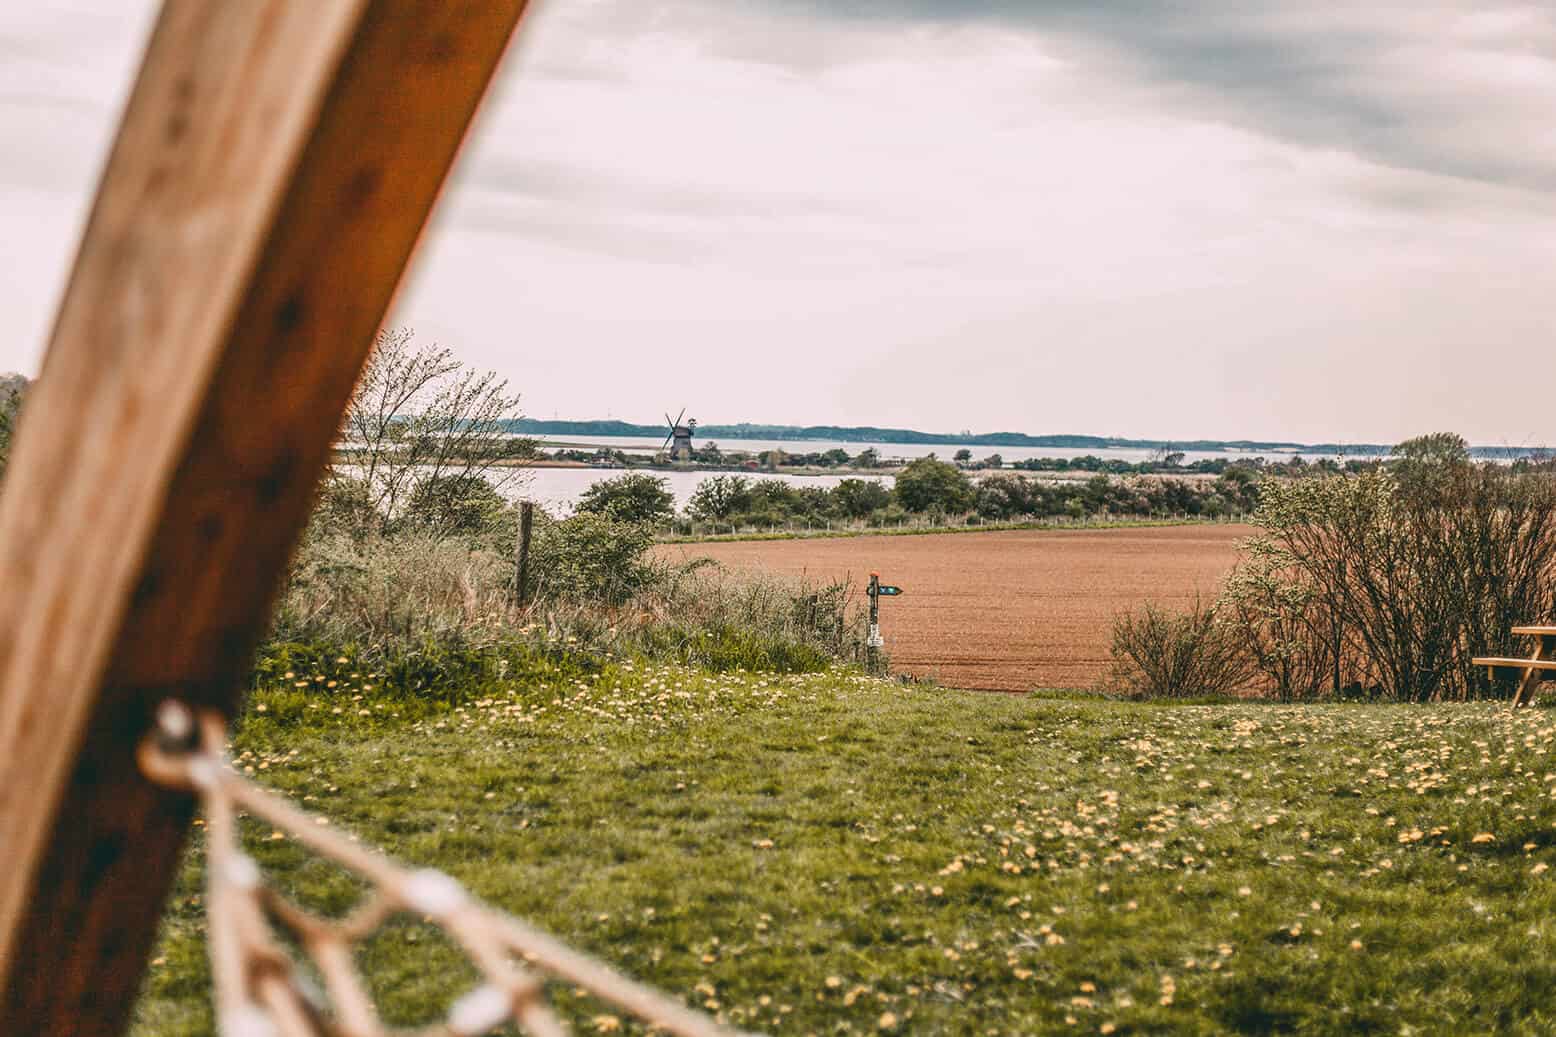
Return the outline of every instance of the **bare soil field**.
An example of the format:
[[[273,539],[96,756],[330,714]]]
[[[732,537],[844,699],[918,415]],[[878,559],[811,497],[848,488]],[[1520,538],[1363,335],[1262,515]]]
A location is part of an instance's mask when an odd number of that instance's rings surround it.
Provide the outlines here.
[[[882,630],[894,671],[936,679],[946,686],[1003,691],[1093,687],[1108,666],[1111,617],[1148,599],[1178,605],[1199,593],[1213,598],[1236,560],[1236,542],[1254,531],[1245,525],[1206,525],[1130,529],[1010,531],[986,533],[664,545],[660,555],[676,562],[705,556],[732,568],[748,568],[824,581],[847,578],[862,589],[871,571],[879,571],[883,582],[903,587],[903,597],[882,598]]]

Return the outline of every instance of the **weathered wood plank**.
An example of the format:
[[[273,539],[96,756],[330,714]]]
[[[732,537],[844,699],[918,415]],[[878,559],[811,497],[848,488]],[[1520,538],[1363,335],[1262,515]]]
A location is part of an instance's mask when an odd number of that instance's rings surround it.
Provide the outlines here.
[[[1536,659],[1501,657],[1476,657],[1472,659],[1472,665],[1483,666],[1495,669],[1516,669],[1521,671],[1529,669],[1542,670],[1556,670],[1556,659]]]
[[[191,804],[140,779],[132,753],[156,703],[170,695],[231,710],[359,369],[471,117],[525,3],[519,0],[454,5],[438,0],[253,0],[243,3],[169,0],[160,17],[101,186],[0,499],[0,840],[0,1034],[93,1037],[121,1032],[180,850]]]

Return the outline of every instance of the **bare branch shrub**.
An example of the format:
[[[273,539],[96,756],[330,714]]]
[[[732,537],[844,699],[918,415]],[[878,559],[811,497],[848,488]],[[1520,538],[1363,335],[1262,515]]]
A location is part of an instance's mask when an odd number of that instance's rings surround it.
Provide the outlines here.
[[[1254,522],[1265,530],[1261,539],[1284,560],[1279,578],[1289,581],[1282,593],[1308,595],[1325,613],[1319,627],[1338,619],[1345,632],[1344,656],[1359,683],[1406,701],[1471,698],[1508,691],[1493,687],[1469,662],[1477,654],[1513,652],[1517,647],[1510,631],[1515,624],[1550,620],[1556,607],[1556,482],[1546,473],[1517,473],[1495,465],[1475,465],[1454,457],[1409,456],[1393,470],[1382,469],[1354,476],[1267,482]]]
[[[1138,699],[1177,698],[1224,695],[1245,687],[1250,676],[1250,665],[1237,632],[1213,606],[1207,606],[1198,596],[1186,611],[1174,612],[1147,601],[1138,612],[1120,613],[1113,621],[1112,665],[1105,682],[1111,692]]]
[[[353,393],[342,431],[344,463],[332,475],[356,482],[353,494],[365,510],[356,518],[363,533],[384,532],[403,518],[412,500],[437,501],[440,505],[419,518],[433,520],[439,515],[458,514],[461,509],[447,507],[446,492],[429,493],[428,486],[471,486],[477,477],[501,489],[521,476],[522,469],[501,466],[501,462],[530,454],[534,444],[509,435],[510,422],[520,417],[519,399],[494,372],[481,372],[463,366],[447,348],[418,345],[410,329],[381,330],[370,359]]]

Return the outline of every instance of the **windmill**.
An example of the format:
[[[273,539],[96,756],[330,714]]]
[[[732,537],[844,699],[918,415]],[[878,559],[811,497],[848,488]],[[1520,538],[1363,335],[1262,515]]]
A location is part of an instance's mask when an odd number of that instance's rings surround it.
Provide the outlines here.
[[[665,418],[669,431],[660,451],[661,455],[669,446],[669,458],[672,462],[679,461],[692,462],[693,456],[692,437],[697,425],[696,419],[692,419],[683,425],[682,420],[685,414],[684,406],[678,417],[672,421],[667,412]]]

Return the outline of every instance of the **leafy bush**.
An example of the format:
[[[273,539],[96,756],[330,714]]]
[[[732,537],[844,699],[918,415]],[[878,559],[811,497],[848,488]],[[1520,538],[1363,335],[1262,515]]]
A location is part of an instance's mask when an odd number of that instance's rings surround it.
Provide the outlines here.
[[[613,479],[603,480],[590,486],[579,500],[576,511],[607,515],[628,522],[663,524],[673,518],[675,500],[666,479],[642,473],[628,473]]]
[[[415,486],[399,520],[403,526],[436,534],[459,535],[482,534],[490,531],[500,524],[509,506],[506,501],[484,476],[467,473],[425,479]]]
[[[964,513],[972,507],[975,493],[966,474],[955,465],[940,461],[931,455],[916,460],[905,466],[896,478],[894,493],[898,501],[910,512],[925,512],[935,508],[944,513]]]
[[[687,513],[694,519],[702,521],[725,520],[736,514],[749,510],[752,502],[752,480],[742,476],[732,475],[721,475],[700,481],[687,506]]]
[[[567,519],[542,523],[535,538],[532,554],[538,596],[575,599],[619,605],[653,582],[658,571],[647,555],[654,541],[653,529],[644,524],[621,520],[609,514],[582,512]]]
[[[1250,673],[1247,657],[1233,626],[1223,620],[1214,607],[1206,607],[1198,597],[1186,612],[1172,612],[1147,601],[1139,613],[1124,613],[1115,617],[1112,634],[1112,666],[1106,681],[1110,691],[1133,698],[1184,698],[1224,695],[1245,687]]]
[[[346,476],[337,472],[328,475],[320,489],[310,521],[310,532],[305,536],[338,535],[361,539],[378,530],[381,524],[375,512],[369,489],[364,480]]]
[[[845,518],[862,519],[889,505],[892,493],[879,480],[851,478],[842,480],[831,492],[833,506]]]

